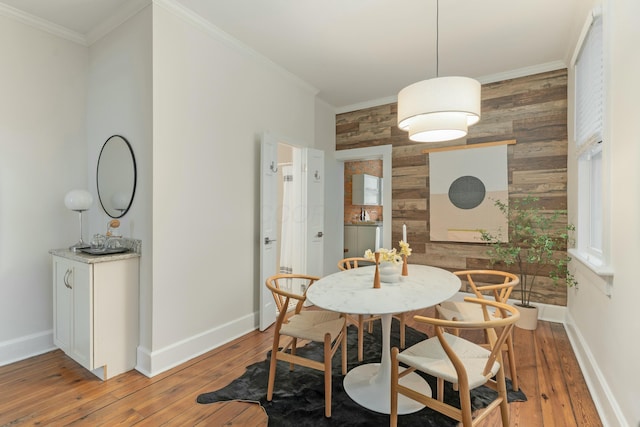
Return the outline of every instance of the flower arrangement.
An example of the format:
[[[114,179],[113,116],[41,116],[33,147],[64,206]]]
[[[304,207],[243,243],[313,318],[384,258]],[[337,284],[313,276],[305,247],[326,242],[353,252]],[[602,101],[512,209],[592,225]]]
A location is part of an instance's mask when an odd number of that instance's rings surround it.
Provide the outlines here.
[[[380,255],[380,262],[389,262],[397,265],[403,261],[403,256],[409,257],[412,251],[408,243],[407,243],[402,240],[399,243],[400,249],[398,252],[395,248],[389,249],[381,248],[377,251]],[[375,261],[375,257],[374,253],[369,249],[367,249],[364,255],[365,258],[372,261]]]
[[[411,255],[412,251],[408,243],[402,240],[400,242],[399,240],[400,251],[400,255],[406,256],[407,257]]]

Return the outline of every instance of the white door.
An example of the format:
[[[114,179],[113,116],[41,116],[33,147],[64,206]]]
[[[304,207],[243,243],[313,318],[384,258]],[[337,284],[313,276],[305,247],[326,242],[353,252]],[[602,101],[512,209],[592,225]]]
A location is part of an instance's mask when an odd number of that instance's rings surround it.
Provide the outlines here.
[[[306,158],[306,169],[305,167],[306,186],[305,190],[306,196],[307,213],[306,236],[306,274],[322,277],[323,273],[324,233],[324,152],[319,150],[309,148],[305,150]]]
[[[271,293],[265,286],[266,279],[277,273],[277,254],[278,246],[276,242],[278,238],[278,220],[277,216],[278,210],[278,175],[277,170],[278,164],[277,151],[278,143],[273,135],[266,133],[262,136],[261,149],[261,180],[260,219],[261,223],[260,232],[260,281],[259,285],[260,305],[260,331],[264,330],[275,322],[276,314],[275,302]]]

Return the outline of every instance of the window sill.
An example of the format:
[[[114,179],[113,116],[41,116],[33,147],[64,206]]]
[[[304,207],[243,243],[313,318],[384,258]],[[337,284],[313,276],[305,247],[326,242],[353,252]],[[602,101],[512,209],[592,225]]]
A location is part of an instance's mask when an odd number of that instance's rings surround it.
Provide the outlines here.
[[[575,259],[580,262],[588,268],[594,273],[601,277],[606,278],[612,278],[614,274],[613,268],[609,265],[604,265],[601,263],[597,263],[588,255],[573,248],[568,249],[568,251],[571,256]]]

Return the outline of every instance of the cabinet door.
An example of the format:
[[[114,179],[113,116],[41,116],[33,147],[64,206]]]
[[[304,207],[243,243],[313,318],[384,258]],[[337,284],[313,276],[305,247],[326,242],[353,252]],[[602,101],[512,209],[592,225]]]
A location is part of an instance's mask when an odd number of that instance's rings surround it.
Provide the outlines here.
[[[377,227],[371,226],[358,226],[358,244],[361,255],[368,249],[375,252],[376,248],[375,241],[376,231]]]
[[[358,249],[357,226],[344,226],[344,257],[358,257],[363,255],[363,253],[359,254]]]
[[[93,300],[92,296],[93,286],[91,278],[91,267],[87,264],[73,262],[73,273],[71,276],[71,285],[73,289],[73,307],[72,305],[73,317],[73,344],[70,356],[87,369],[94,370],[93,361]]]
[[[374,176],[368,175],[364,175],[364,188],[363,193],[364,205],[380,205],[379,178]]]
[[[381,195],[380,186],[381,179],[372,175],[362,174],[352,175],[352,204],[357,205],[374,206],[381,205]]]
[[[54,325],[53,332],[54,344],[63,350],[67,354],[71,351],[72,345],[72,312],[73,294],[69,282],[69,276],[73,274],[73,269],[71,263],[61,258],[54,257],[53,278],[54,287],[53,292],[54,304],[53,308],[54,314]]]
[[[68,355],[86,368],[92,370],[93,351],[92,336],[93,329],[92,308],[92,292],[91,267],[86,264],[54,256],[54,343]]]

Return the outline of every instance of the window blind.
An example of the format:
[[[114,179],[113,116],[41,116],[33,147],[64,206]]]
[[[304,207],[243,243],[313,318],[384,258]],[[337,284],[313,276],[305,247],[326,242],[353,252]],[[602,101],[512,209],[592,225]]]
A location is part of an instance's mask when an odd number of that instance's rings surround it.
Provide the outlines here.
[[[575,63],[576,93],[576,121],[575,125],[576,143],[579,155],[587,152],[597,144],[602,141],[604,93],[603,82],[603,45],[602,14],[594,14],[593,18],[581,45]]]

